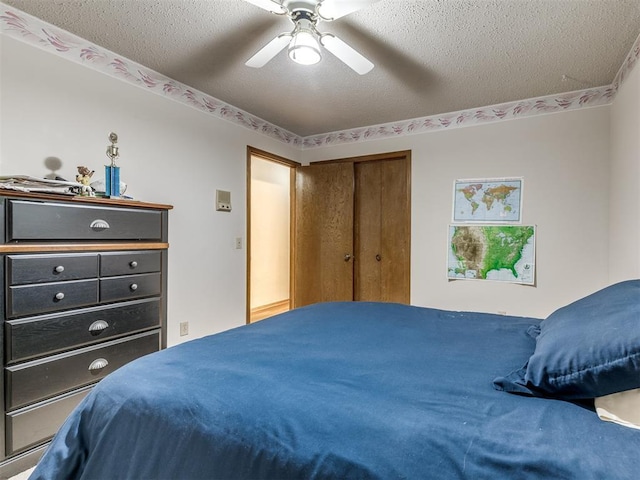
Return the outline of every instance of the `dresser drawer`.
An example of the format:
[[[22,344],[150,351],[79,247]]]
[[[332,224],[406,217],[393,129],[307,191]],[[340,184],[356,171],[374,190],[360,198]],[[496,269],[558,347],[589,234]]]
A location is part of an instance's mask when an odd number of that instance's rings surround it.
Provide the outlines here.
[[[115,240],[137,240],[160,241],[162,237],[162,212],[155,210],[66,204],[64,203],[9,200],[8,204],[7,241],[32,240],[42,241],[53,240],[83,240],[92,241]]]
[[[11,363],[100,342],[119,336],[161,326],[160,299],[155,298],[84,309],[79,311],[6,321],[5,328],[6,361]]]
[[[100,256],[100,276],[114,276],[155,272],[160,272],[161,268],[161,251],[135,251],[133,252],[124,252],[102,253]]]
[[[7,317],[11,318],[58,311],[86,306],[95,305],[98,301],[98,278],[97,279],[83,280],[15,286],[9,287],[6,309]]]
[[[92,278],[98,276],[98,254],[67,254],[45,255],[37,254],[35,255],[13,255],[7,256],[7,278],[10,285],[51,282]]]
[[[6,415],[6,422],[7,430],[6,434],[7,442],[6,449],[8,455],[12,454],[31,446],[41,444],[53,437],[66,418],[87,394],[91,391],[91,387],[85,387],[84,389],[29,407],[22,409]]]
[[[94,383],[123,365],[139,357],[160,350],[160,330],[155,330],[85,348],[6,368],[6,408],[11,409],[42,400],[78,387]]]
[[[100,299],[101,303],[105,303],[158,295],[162,292],[161,273],[155,273],[136,275],[132,275],[104,278],[100,278]]]

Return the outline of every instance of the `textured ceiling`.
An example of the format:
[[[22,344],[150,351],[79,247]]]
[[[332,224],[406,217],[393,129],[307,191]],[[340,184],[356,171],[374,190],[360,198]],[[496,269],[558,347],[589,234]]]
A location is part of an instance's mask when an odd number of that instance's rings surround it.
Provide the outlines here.
[[[382,0],[367,8],[332,22],[320,22],[318,30],[335,34],[373,61],[375,69],[361,77],[326,51],[320,64],[302,67],[288,60],[285,50],[261,69],[248,68],[244,62],[277,34],[292,29],[289,21],[241,0],[1,0],[14,7],[301,136],[305,136],[444,113],[611,84],[640,31],[640,0]]]

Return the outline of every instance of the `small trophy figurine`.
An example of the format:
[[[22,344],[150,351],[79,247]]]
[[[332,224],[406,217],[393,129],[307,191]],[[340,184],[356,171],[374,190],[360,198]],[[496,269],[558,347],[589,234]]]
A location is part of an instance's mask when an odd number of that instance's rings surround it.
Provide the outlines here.
[[[116,146],[118,139],[117,133],[110,132],[109,138],[111,145],[107,147],[106,154],[111,161],[110,165],[105,165],[105,197],[120,197],[120,167],[116,166],[115,161],[119,156],[119,148]]]

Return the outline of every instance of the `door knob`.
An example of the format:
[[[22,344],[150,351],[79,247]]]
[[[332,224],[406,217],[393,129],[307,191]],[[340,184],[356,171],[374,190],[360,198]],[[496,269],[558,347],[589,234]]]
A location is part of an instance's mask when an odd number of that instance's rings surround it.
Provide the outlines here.
[[[376,254],[375,258],[379,263],[381,260],[381,256],[380,254]]]
[[[349,253],[345,254],[344,259],[345,262],[349,262],[352,257]]]

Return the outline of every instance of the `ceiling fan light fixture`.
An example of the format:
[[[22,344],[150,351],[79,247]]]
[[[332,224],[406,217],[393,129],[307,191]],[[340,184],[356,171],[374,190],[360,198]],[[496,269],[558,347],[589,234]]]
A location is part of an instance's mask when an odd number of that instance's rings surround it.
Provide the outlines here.
[[[310,30],[303,28],[299,28],[294,34],[289,45],[288,52],[290,58],[295,62],[302,65],[312,65],[318,63],[321,59],[320,47],[317,39],[314,33]]]
[[[258,68],[262,67],[288,46],[288,54],[291,60],[302,65],[312,65],[317,63],[322,59],[321,46],[358,74],[363,75],[374,69],[373,63],[346,43],[331,33],[321,33],[316,28],[317,23],[321,21],[331,21],[364,8],[381,0],[245,0],[268,11],[281,10],[280,14],[285,14],[294,25],[293,31],[282,33],[273,39],[244,63],[249,67]]]

